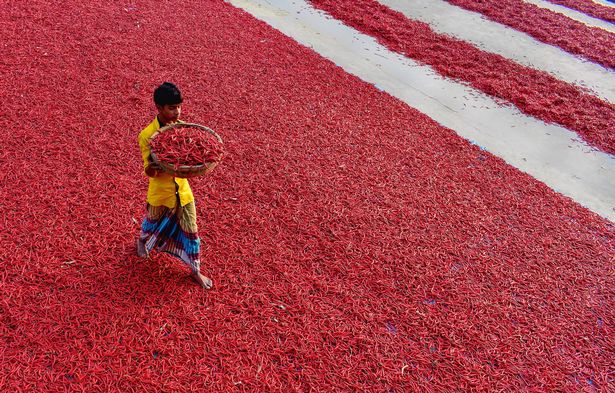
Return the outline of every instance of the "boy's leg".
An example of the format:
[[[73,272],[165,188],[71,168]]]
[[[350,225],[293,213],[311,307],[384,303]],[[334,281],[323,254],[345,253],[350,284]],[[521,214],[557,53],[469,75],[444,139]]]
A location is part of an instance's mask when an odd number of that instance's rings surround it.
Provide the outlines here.
[[[136,251],[138,256],[143,258],[148,256],[149,252],[146,246],[146,242],[149,237],[153,234],[145,228],[151,229],[151,225],[159,220],[164,215],[167,210],[167,208],[163,206],[153,206],[148,203],[146,206],[146,215],[143,220],[141,227],[141,231],[139,236],[136,242]]]
[[[178,212],[180,227],[184,232],[196,235],[197,240],[198,237],[197,214],[195,204],[196,203],[192,202],[180,207]],[[200,246],[192,265],[192,274],[194,279],[205,289],[210,289],[213,285],[212,280],[200,273],[200,262],[199,258],[200,250]]]
[[[144,258],[148,256],[148,254],[147,250],[145,246],[145,243],[139,236],[136,240],[136,248],[137,256],[143,258]]]
[[[214,286],[212,280],[207,277],[203,275],[198,271],[193,271],[193,277],[197,282],[197,283],[205,289],[210,289]]]

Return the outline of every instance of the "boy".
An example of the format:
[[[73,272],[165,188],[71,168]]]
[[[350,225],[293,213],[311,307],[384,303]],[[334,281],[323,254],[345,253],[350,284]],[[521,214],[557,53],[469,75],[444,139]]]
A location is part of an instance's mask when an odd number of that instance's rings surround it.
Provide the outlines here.
[[[143,160],[145,173],[149,178],[149,186],[147,196],[147,212],[141,227],[141,233],[137,241],[137,255],[145,258],[153,248],[159,251],[165,251],[177,257],[190,266],[194,278],[204,289],[211,289],[212,281],[200,273],[200,263],[199,259],[200,245],[196,220],[196,212],[194,198],[187,179],[177,178],[163,171],[160,166],[152,162],[149,144],[149,139],[153,133],[163,126],[179,121],[183,99],[179,90],[173,83],[165,82],[156,88],[154,92],[154,100],[158,113],[155,119],[139,134],[138,139]]]

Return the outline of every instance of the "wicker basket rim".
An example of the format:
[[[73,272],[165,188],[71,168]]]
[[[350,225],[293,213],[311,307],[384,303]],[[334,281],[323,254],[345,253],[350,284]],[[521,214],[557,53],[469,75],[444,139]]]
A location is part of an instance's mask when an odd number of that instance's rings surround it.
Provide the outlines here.
[[[162,127],[157,130],[150,136],[150,140],[157,136],[159,134],[168,130],[179,127],[196,128],[207,132],[211,134],[223,145],[223,141],[219,134],[212,129],[208,127],[195,123],[180,122],[176,122]]]

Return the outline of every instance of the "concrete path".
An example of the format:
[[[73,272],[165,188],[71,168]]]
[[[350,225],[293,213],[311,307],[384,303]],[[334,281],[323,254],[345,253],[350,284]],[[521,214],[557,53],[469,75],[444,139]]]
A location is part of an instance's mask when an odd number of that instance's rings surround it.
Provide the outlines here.
[[[561,80],[579,86],[588,88],[593,91],[595,95],[611,103],[615,103],[615,72],[581,58],[575,56],[557,47],[543,43],[524,33],[485,18],[479,13],[469,11],[451,4],[443,0],[378,0],[382,4],[402,13],[409,18],[427,23],[435,32],[451,36],[470,43],[484,51],[497,54],[523,65],[544,71]]]
[[[548,2],[544,0],[523,0],[524,2],[533,4],[539,7],[551,10],[552,11],[566,16],[572,19],[580,22],[590,27],[595,27],[603,29],[612,33],[615,33],[615,26],[609,22],[593,17],[581,12],[561,5]]]

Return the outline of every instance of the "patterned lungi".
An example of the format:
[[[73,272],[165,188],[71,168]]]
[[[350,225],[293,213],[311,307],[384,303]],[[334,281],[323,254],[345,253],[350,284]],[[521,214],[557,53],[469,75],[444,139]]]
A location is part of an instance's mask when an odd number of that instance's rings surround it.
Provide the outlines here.
[[[143,221],[141,229],[140,240],[143,242],[148,253],[152,250],[167,252],[179,258],[190,267],[193,271],[198,272],[200,268],[199,254],[200,252],[200,242],[196,220],[196,210],[194,202],[191,202],[182,207],[178,202],[175,208],[171,209],[165,206],[157,206],[147,205],[147,214]]]

